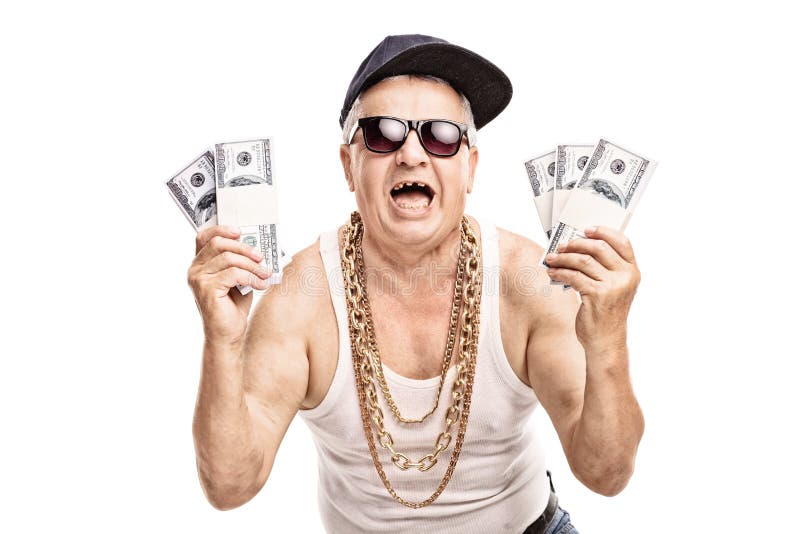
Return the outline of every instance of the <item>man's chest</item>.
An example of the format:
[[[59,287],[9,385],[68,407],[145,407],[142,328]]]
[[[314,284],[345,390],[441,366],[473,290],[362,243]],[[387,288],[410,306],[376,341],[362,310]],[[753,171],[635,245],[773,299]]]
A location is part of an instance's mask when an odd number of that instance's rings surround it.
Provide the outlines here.
[[[370,304],[370,312],[375,333],[375,337],[383,364],[396,373],[408,378],[420,380],[441,375],[447,345],[452,342],[451,368],[458,362],[460,328],[451,332],[452,310],[452,292],[449,297],[421,300],[413,303],[401,302],[388,298],[372,298]],[[349,343],[349,332],[337,332],[334,311],[330,308],[330,319],[311,343],[309,354],[309,386],[303,408],[313,408],[323,400],[333,380],[338,359],[339,336],[347,336],[344,342]],[[520,323],[519,313],[510,309],[501,294],[499,302],[501,337],[505,355],[513,371],[524,383],[529,384],[525,351],[527,344],[527,331]],[[481,324],[481,337],[492,334],[487,330],[495,326],[489,324]]]
[[[394,372],[411,379],[422,380],[441,375],[448,346],[451,354],[455,353],[450,362],[451,367],[457,362],[458,338],[460,331],[458,327],[458,308],[454,313],[452,296],[442,295],[413,301],[403,300],[390,296],[377,300],[371,306],[375,336],[382,362]]]

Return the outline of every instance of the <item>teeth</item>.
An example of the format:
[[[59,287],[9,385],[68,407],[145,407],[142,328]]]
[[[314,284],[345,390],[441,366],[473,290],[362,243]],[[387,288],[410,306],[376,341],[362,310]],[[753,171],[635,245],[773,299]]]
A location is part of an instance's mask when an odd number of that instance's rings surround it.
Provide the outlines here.
[[[427,187],[426,185],[421,182],[401,182],[394,186],[392,190],[398,190],[406,186],[410,186]]]
[[[397,204],[404,209],[415,210],[419,210],[424,208],[429,205],[429,201],[424,201],[420,203],[411,203],[403,202]]]

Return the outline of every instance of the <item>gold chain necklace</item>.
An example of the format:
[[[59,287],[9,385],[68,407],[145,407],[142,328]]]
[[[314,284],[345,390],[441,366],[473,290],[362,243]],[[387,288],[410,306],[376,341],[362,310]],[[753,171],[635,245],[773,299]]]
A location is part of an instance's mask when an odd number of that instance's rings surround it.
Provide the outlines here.
[[[354,370],[363,426],[374,465],[384,485],[395,500],[408,507],[419,508],[429,505],[440,495],[449,482],[458,460],[466,431],[473,386],[479,333],[481,286],[481,252],[471,228],[466,224],[468,258],[466,262],[467,282],[464,286],[462,296],[465,306],[461,316],[461,327],[456,381],[451,392],[452,402],[445,415],[445,429],[437,438],[434,451],[424,456],[417,462],[411,462],[407,456],[395,450],[393,440],[383,423],[383,413],[378,404],[374,377],[375,371],[370,354],[371,348],[366,320],[365,294],[356,271],[356,250],[360,245],[363,226],[359,213],[355,210],[351,215],[351,222],[345,229],[342,257],[342,269],[344,281]],[[433,494],[423,502],[410,502],[398,496],[386,476],[379,458],[372,433],[370,421],[375,423],[381,446],[390,450],[392,462],[401,469],[417,468],[421,471],[427,471],[437,463],[439,454],[448,448],[452,438],[450,429],[456,422],[460,423],[455,445],[448,468],[439,486]]]
[[[447,339],[437,394],[433,408],[419,419],[409,419],[402,416],[390,392],[388,384],[384,376],[380,354],[377,343],[368,295],[362,248],[360,244],[361,235],[357,236],[359,240],[356,247],[356,265],[358,277],[364,296],[363,302],[364,306],[367,326],[368,339],[371,349],[372,364],[377,376],[379,385],[388,404],[398,421],[405,423],[421,423],[438,408],[445,379],[450,367],[458,323],[458,317],[462,299],[462,282],[468,244],[467,232],[468,222],[464,216],[461,225],[461,239],[453,297]]]

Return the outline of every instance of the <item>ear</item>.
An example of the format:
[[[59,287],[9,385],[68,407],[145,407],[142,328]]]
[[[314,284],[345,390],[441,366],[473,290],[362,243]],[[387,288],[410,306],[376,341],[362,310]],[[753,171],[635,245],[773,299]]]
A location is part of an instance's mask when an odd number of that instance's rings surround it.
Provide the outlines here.
[[[475,174],[479,158],[479,154],[477,146],[472,146],[469,150],[468,170],[469,174],[468,176],[467,191],[468,195],[472,191],[473,187]]]
[[[354,192],[354,186],[353,179],[351,171],[351,160],[350,145],[342,144],[340,146],[340,158],[345,176],[348,186],[350,192]]]

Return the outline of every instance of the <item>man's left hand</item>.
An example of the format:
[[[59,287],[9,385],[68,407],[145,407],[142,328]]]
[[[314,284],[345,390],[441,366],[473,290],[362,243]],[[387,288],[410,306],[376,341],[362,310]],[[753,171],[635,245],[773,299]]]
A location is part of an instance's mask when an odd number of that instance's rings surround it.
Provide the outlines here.
[[[550,278],[569,285],[579,292],[582,302],[576,317],[576,336],[584,347],[599,350],[625,347],[627,335],[627,316],[640,279],[640,273],[636,263],[631,243],[623,233],[610,227],[598,226],[592,232],[588,227],[585,231],[586,238],[575,239],[559,247],[557,254],[549,254],[546,258]]]

